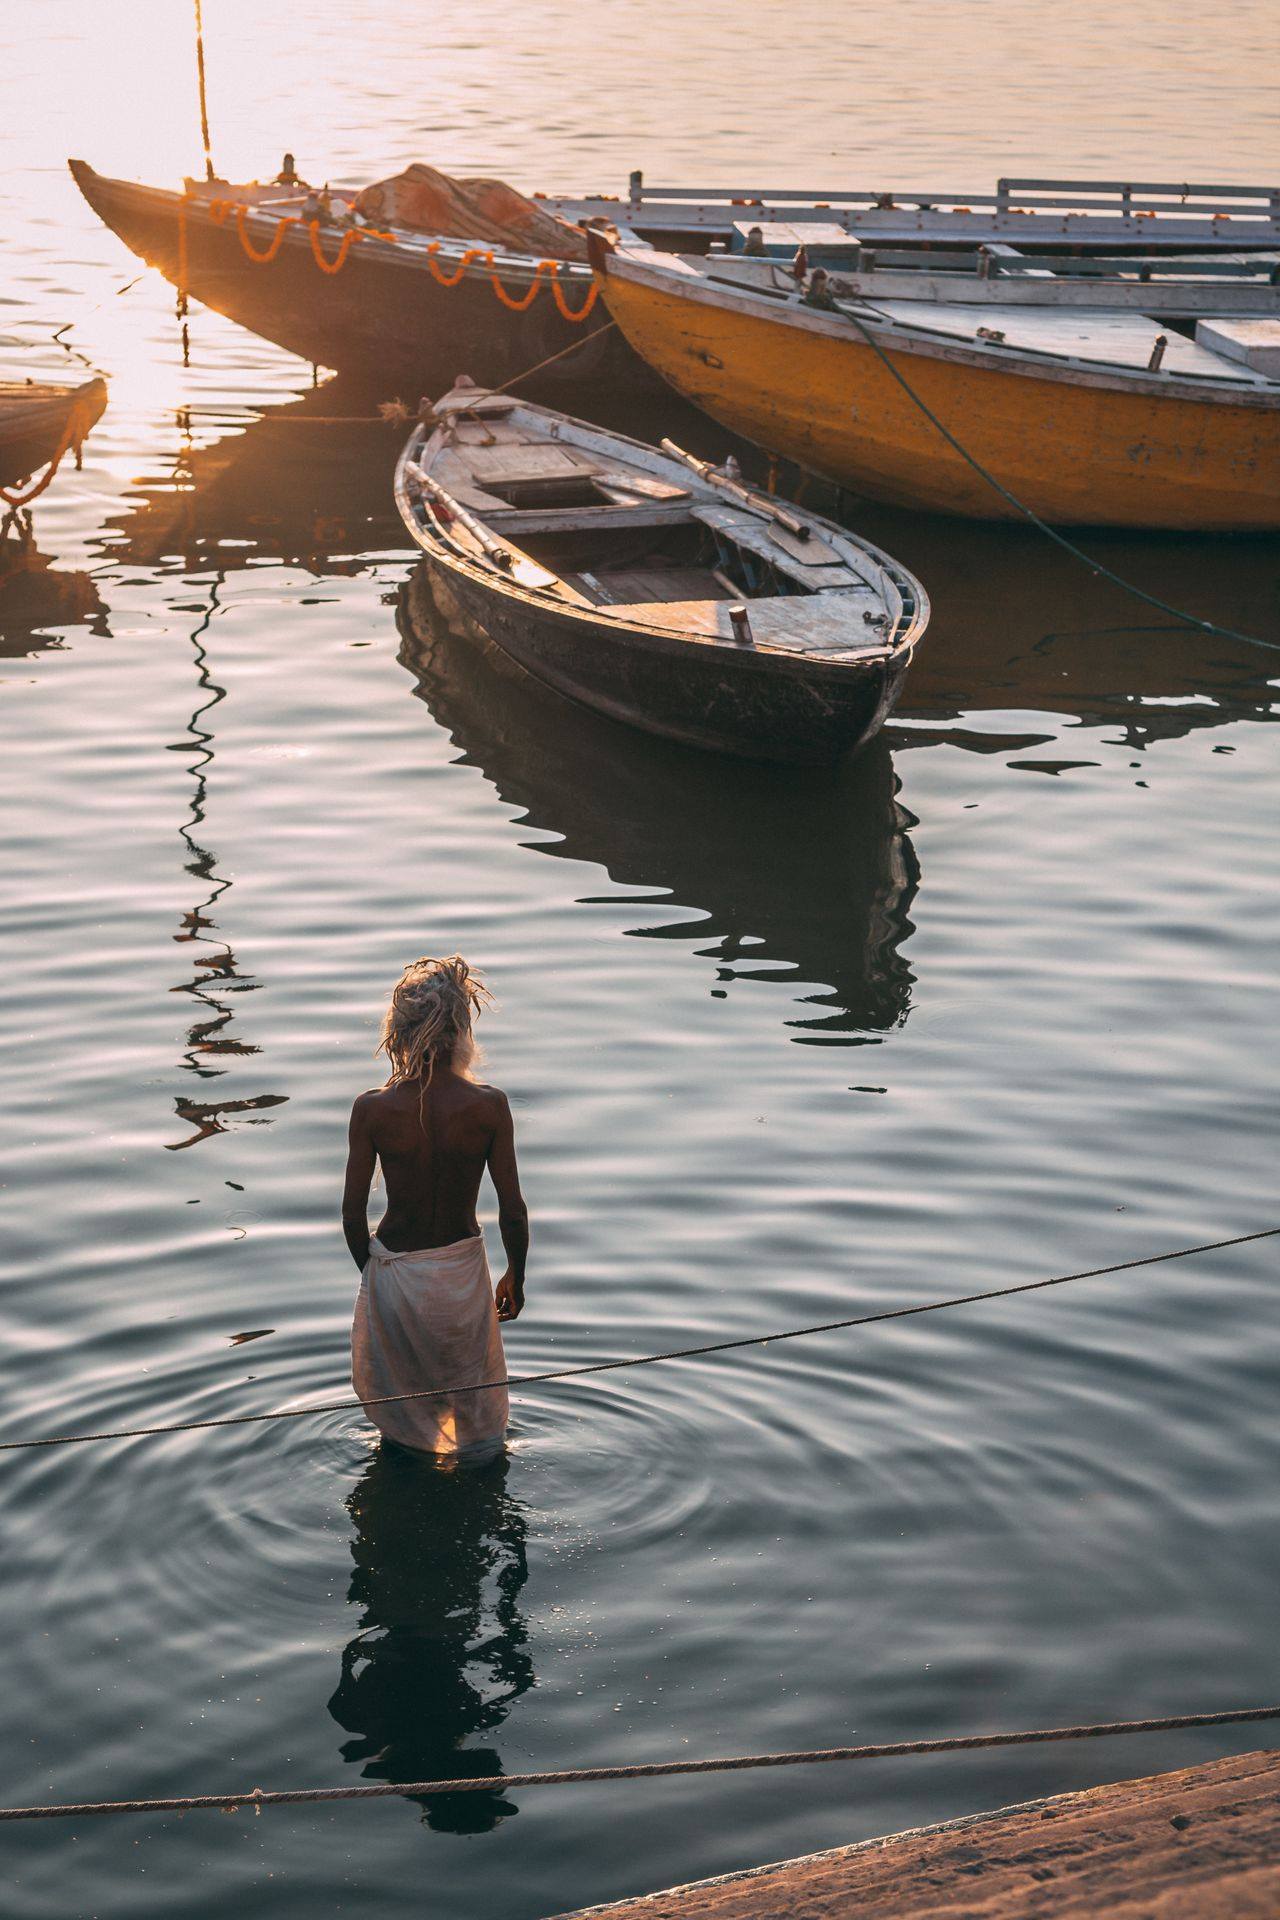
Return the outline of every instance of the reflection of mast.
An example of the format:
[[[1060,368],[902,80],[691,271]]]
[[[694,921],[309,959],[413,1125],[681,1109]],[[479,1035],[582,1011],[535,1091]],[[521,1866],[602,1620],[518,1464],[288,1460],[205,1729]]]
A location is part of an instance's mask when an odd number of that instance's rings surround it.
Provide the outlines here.
[[[232,882],[217,873],[216,856],[195,837],[207,819],[208,769],[214,757],[213,734],[200,723],[226,696],[226,688],[213,681],[203,640],[217,611],[225,574],[219,571],[209,595],[209,604],[191,636],[199,688],[207,697],[195,709],[186,727],[196,748],[189,770],[194,782],[189,818],[179,831],[191,855],[185,870],[210,889],[206,897],[183,915],[176,943],[197,943],[205,950],[193,955],[197,975],[171,991],[189,994],[210,1017],[196,1017],[188,1030],[184,1067],[202,1079],[219,1077],[226,1069],[211,1062],[213,1056],[247,1056],[260,1051],[227,1031],[235,1009],[218,995],[256,990],[260,983],[238,973],[233,947],[217,937],[212,911]],[[222,1115],[282,1104],[284,1096],[268,1095],[222,1102],[198,1102],[179,1095],[175,1104],[180,1117],[198,1129],[189,1139],[171,1144],[174,1151],[224,1131]],[[171,750],[186,751],[185,741]]]

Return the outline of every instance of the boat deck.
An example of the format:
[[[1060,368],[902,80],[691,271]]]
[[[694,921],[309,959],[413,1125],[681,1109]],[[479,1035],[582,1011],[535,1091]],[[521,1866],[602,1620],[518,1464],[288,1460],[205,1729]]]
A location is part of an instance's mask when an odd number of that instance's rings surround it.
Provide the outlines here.
[[[1251,1754],[1016,1806],[569,1914],[557,1920],[928,1920],[1080,1920],[1273,1920],[1280,1907],[1280,1751]]]
[[[937,334],[981,348],[999,344],[1017,352],[1050,355],[1061,359],[1146,372],[1159,339],[1165,340],[1159,371],[1170,375],[1251,388],[1275,388],[1276,382],[1141,314],[1100,311],[1056,311],[1052,309],[938,303],[926,306],[909,300],[878,300],[867,304],[870,311],[896,324],[909,325],[915,332]]]

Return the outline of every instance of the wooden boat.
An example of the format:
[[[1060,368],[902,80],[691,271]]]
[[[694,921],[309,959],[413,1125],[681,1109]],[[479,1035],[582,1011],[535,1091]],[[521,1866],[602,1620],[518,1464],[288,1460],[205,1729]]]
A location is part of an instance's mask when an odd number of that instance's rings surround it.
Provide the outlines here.
[[[68,450],[78,457],[81,444],[106,407],[107,389],[105,382],[96,377],[76,386],[30,381],[0,382],[0,486],[16,487]]]
[[[598,307],[588,265],[498,244],[484,233],[433,235],[384,221],[357,234],[345,221],[345,208],[359,197],[358,188],[335,188],[328,195],[329,214],[307,215],[308,200],[287,188],[192,182],[180,193],[102,176],[84,161],[71,160],[69,169],[92,208],[137,256],[205,305],[316,365],[375,376],[410,400],[447,387],[457,366],[461,341],[479,377],[502,385],[551,360],[530,392],[646,390],[657,384]]]
[[[676,390],[741,435],[846,487],[899,504],[985,518],[1015,518],[1018,510],[980,476],[923,410],[927,407],[975,459],[1034,512],[1051,521],[1199,530],[1260,530],[1280,527],[1280,379],[1232,356],[1261,322],[1200,321],[1195,341],[1140,314],[833,297],[816,307],[812,280],[805,292],[725,277],[716,260],[607,247],[596,238],[593,258],[610,311],[631,343]]]
[[[563,695],[635,727],[694,745],[765,759],[826,763],[871,737],[893,705],[912,652],[928,620],[928,601],[919,583],[884,553],[815,515],[759,495],[667,442],[663,450],[461,382],[411,436],[397,469],[396,493],[402,515],[457,620],[481,630],[519,665]]]

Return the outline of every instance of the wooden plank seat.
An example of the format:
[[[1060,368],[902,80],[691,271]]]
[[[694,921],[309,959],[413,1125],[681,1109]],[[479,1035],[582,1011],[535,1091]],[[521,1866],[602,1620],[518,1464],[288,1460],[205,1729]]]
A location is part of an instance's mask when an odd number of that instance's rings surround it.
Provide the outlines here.
[[[639,603],[651,605],[724,600],[732,598],[705,568],[673,568],[615,569],[567,574],[563,577],[576,590],[588,596],[596,605],[606,608],[628,607]]]
[[[816,539],[811,542],[814,559],[799,559],[796,553],[796,543],[789,541],[785,547],[774,534],[770,522],[745,508],[698,502],[691,510],[691,516],[729,539],[735,544],[765,558],[781,572],[815,591],[856,586],[859,578],[840,558],[835,549]]]
[[[889,643],[886,628],[861,621],[861,613],[881,614],[882,602],[869,588],[736,603],[728,594],[722,600],[703,598],[680,601],[662,600],[600,606],[604,615],[669,629],[731,647],[739,646],[729,616],[730,605],[746,604],[754,644],[770,649],[832,660],[885,651]]]

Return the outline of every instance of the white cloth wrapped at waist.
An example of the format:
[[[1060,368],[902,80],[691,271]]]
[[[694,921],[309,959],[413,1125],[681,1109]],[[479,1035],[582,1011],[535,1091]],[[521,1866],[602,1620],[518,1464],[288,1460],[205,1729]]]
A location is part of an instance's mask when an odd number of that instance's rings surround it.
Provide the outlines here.
[[[478,1391],[366,1405],[367,1415],[386,1436],[404,1446],[443,1455],[470,1456],[495,1452],[503,1442],[510,1409],[507,1386],[482,1384],[505,1381],[507,1369],[483,1237],[479,1234],[443,1247],[396,1253],[372,1236],[369,1259],[361,1278],[352,1326],[352,1374],[355,1393],[362,1402],[439,1387],[480,1387]]]

